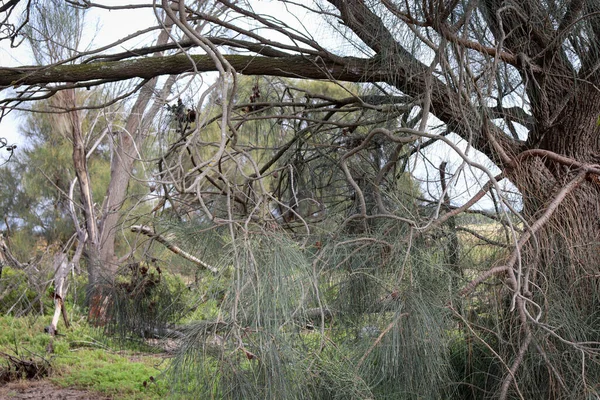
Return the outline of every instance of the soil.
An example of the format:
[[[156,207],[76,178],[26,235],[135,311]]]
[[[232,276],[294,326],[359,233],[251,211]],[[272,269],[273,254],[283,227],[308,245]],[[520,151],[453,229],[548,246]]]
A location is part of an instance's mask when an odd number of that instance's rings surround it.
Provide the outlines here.
[[[47,380],[38,380],[34,381],[28,380],[21,380],[8,383],[0,386],[0,400],[111,400],[111,398],[93,392],[82,390],[66,388],[61,388],[52,384]]]

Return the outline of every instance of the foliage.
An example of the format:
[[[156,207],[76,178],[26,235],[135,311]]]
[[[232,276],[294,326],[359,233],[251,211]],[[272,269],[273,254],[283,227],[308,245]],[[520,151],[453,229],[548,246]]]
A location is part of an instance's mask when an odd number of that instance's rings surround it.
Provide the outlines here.
[[[143,262],[128,264],[127,269],[123,275],[118,277],[113,290],[109,295],[110,302],[107,312],[109,322],[106,326],[106,332],[111,335],[115,335],[124,339],[129,338],[132,333],[142,338],[166,336],[168,328],[188,314],[192,305],[189,290],[180,277],[172,274],[163,273],[160,267],[153,266]]]
[[[75,175],[72,165],[71,140],[66,132],[64,114],[57,115],[43,113],[54,108],[52,100],[37,105],[31,112],[41,112],[28,117],[23,128],[24,134],[28,141],[28,146],[12,163],[3,167],[1,172],[4,178],[0,184],[0,203],[5,211],[5,223],[8,229],[14,231],[14,235],[27,236],[33,241],[41,237],[47,244],[66,243],[74,231],[72,216],[69,211],[70,203],[69,197],[70,187]],[[110,173],[106,154],[99,150],[90,160],[90,173],[94,175],[93,186],[96,202],[102,202],[101,193],[106,190]],[[92,138],[100,134],[97,124],[90,134]],[[88,96],[91,103],[101,95],[97,94]],[[23,251],[31,253],[32,244]],[[90,112],[89,118],[94,119],[94,113]],[[21,250],[21,246],[16,246],[17,251]]]
[[[163,359],[147,354],[141,355],[137,352],[127,351],[116,351],[111,349],[112,343],[104,338],[101,331],[91,328],[82,320],[71,318],[75,321],[73,329],[62,331],[64,335],[52,338],[44,332],[44,318],[30,316],[18,318],[3,316],[0,320],[0,352],[27,357],[45,355],[51,366],[49,378],[52,382],[60,386],[87,389],[105,396],[117,397],[121,399],[161,399],[169,392],[162,374],[168,363]],[[49,342],[52,342],[53,354],[46,354]]]
[[[237,398],[370,398],[417,398],[424,395],[430,398],[450,396],[453,392],[447,383],[455,378],[448,351],[450,341],[449,332],[454,329],[450,316],[443,308],[450,295],[444,275],[451,274],[425,250],[408,265],[402,265],[406,253],[374,249],[372,254],[356,252],[352,245],[345,246],[323,243],[320,250],[312,246],[303,248],[282,232],[266,233],[249,236],[246,240],[231,242],[220,251],[223,259],[219,264],[237,266],[224,295],[212,292],[212,301],[219,306],[217,314],[209,315],[212,319],[190,324],[186,329],[186,338],[172,369],[173,384],[178,390],[202,397]],[[209,242],[213,232],[209,231],[196,238],[199,247]],[[386,284],[392,276],[400,277],[400,292]],[[210,299],[211,290],[200,284],[204,296]],[[329,272],[314,276],[315,267],[322,272],[327,264]],[[381,228],[390,240],[389,224]],[[322,310],[328,309],[334,316],[326,315]],[[402,279],[402,275],[411,277],[411,281]],[[406,269],[403,275],[397,268]]]
[[[37,253],[37,246],[79,242],[78,251],[85,245],[90,287],[92,310],[109,310],[99,321],[120,337],[174,334],[182,344],[171,371],[172,387],[189,397],[248,398],[580,398],[597,397],[598,357],[598,202],[599,191],[598,134],[600,11],[597,1],[374,1],[276,2],[295,22],[260,11],[260,4],[227,1],[185,2],[186,8],[153,9],[160,20],[157,45],[114,54],[107,47],[79,53],[83,10],[100,6],[85,1],[58,8],[56,0],[45,0],[24,7],[29,24],[16,30],[27,36],[39,66],[0,70],[1,87],[22,85],[17,94],[0,100],[3,109],[48,96],[29,111],[51,112],[49,117],[29,118],[33,144],[19,166],[4,169],[0,204],[8,209],[4,227],[22,255]],[[93,90],[87,99],[82,89],[140,77],[145,80],[121,97],[112,93],[100,108],[112,112],[112,100],[139,93],[123,125],[95,110],[104,91]],[[326,40],[300,21],[319,21],[328,28]],[[74,168],[57,169],[52,160],[66,161],[73,154]],[[75,183],[74,174],[79,177],[79,197],[63,195]],[[205,71],[217,71],[211,85],[197,76]],[[183,279],[169,277],[166,271],[186,274]],[[0,26],[15,29],[8,16]],[[487,211],[475,210],[485,201]]]
[[[51,297],[46,290],[48,286],[44,285],[47,277],[43,277],[43,282],[36,281],[35,275],[28,271],[20,270],[6,266],[2,268],[2,275],[0,281],[0,314],[5,315],[21,315],[29,313],[42,311],[43,313],[51,309],[52,305]]]

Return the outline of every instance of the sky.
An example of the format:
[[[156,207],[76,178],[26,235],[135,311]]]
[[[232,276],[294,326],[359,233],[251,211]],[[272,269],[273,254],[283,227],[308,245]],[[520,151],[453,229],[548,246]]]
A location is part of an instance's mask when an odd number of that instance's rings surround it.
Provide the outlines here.
[[[152,8],[141,9],[112,11],[93,9],[86,14],[86,27],[83,40],[85,46],[97,47],[111,43],[135,32],[158,24]],[[302,28],[303,12],[300,8],[289,14],[279,2],[264,0],[251,0],[255,11],[262,13],[270,13],[287,24],[302,30],[307,28],[317,41],[336,47],[335,40],[341,46],[342,41],[323,23],[311,20],[311,26]],[[428,153],[428,158],[420,160],[413,168],[415,178],[424,180],[432,178],[431,174],[438,175],[436,168],[442,160],[448,160],[451,171],[456,169],[462,162],[444,143],[434,146]],[[489,179],[480,171],[465,167],[462,176],[457,176],[452,190],[458,201],[465,201],[477,191]],[[34,63],[28,47],[25,43],[15,49],[10,49],[8,41],[1,41],[0,46],[0,66],[14,67],[15,66],[30,65]],[[0,122],[0,137],[6,137],[9,144],[17,144],[18,148],[25,145],[19,133],[19,125],[23,117],[14,111]],[[114,51],[122,51],[151,43],[154,37],[151,33],[118,46]],[[106,0],[97,2],[105,5],[148,4],[149,0]],[[480,202],[478,208],[490,208],[492,204],[489,199]],[[0,97],[15,94],[8,90],[0,93]],[[466,143],[457,141],[462,149],[467,148]],[[494,170],[493,164],[488,161],[486,165]],[[484,156],[480,156],[478,161],[485,162]],[[431,193],[435,198],[440,194]],[[5,155],[0,152],[0,160]],[[273,36],[274,41],[280,37]]]
[[[83,39],[84,46],[91,46],[95,48],[112,43],[128,35],[158,24],[153,10],[149,8],[130,10],[105,10],[94,8],[86,13],[86,28]],[[25,42],[16,48],[10,48],[9,41],[0,41],[0,67],[12,67],[35,64],[29,48]],[[19,125],[22,117],[16,112],[12,112],[0,122],[0,137],[7,138],[8,142],[12,144],[23,145],[23,140],[19,134]],[[296,18],[290,16],[278,2],[259,0],[252,0],[257,12],[266,13],[276,11],[277,17],[291,24],[297,23]],[[146,34],[116,47],[113,51],[123,51],[127,49],[138,48],[151,43],[155,38],[155,34]],[[151,4],[151,0],[99,0],[94,3],[109,6],[117,6],[143,4]],[[15,94],[9,90],[0,92],[0,98]]]
[[[99,47],[110,43],[130,34],[157,24],[154,14],[152,9],[122,10],[116,11],[93,9],[86,14],[86,24],[87,28],[84,34],[83,41],[85,46]],[[12,67],[35,64],[30,51],[26,43],[22,43],[18,48],[11,48],[9,41],[0,41],[0,67]],[[19,133],[19,126],[23,117],[16,112],[12,112],[0,122],[0,137],[6,138],[9,144],[25,145]],[[134,48],[149,42],[150,37],[146,35],[131,41],[117,48],[117,51],[122,51],[128,48]],[[97,2],[106,5],[141,4],[148,4],[149,0],[105,0]],[[0,98],[15,95],[11,89],[0,92]]]

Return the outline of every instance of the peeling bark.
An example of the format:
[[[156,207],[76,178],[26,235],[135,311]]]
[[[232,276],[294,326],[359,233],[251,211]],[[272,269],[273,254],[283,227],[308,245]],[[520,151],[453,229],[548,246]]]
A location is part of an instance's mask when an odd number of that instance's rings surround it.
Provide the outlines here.
[[[54,279],[54,292],[53,296],[55,305],[55,309],[52,321],[49,327],[47,328],[49,333],[53,336],[57,332],[57,328],[59,320],[62,315],[65,326],[67,329],[69,327],[69,323],[64,302],[66,291],[66,287],[69,270],[69,265],[67,255],[63,253],[57,253],[54,258],[54,268],[55,272]]]

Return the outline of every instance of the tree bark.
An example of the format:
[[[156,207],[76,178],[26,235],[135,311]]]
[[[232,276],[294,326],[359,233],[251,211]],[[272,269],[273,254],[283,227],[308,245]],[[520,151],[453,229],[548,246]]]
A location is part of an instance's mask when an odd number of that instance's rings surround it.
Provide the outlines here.
[[[52,336],[57,332],[57,328],[60,317],[62,315],[65,324],[65,328],[69,328],[68,315],[67,317],[64,301],[66,289],[66,284],[69,271],[69,265],[67,255],[61,252],[56,254],[54,258],[54,268],[55,272],[54,281],[54,292],[53,296],[55,305],[55,310],[53,318],[50,325],[47,329]]]
[[[39,85],[62,82],[78,82],[82,88],[92,81],[105,80],[109,81],[126,80],[136,78],[150,79],[162,75],[174,75],[190,72],[209,72],[217,70],[213,61],[208,55],[173,55],[120,61],[102,62],[74,65],[38,66],[0,69],[0,88],[24,85]],[[222,56],[240,73],[246,75],[270,75],[293,78],[316,79],[327,79],[329,75],[333,79],[352,82],[372,82],[385,81],[385,71],[378,70],[377,64],[368,59],[346,58],[347,64],[339,64],[302,56],[275,57],[232,55]]]
[[[540,274],[546,275],[545,279],[554,276],[559,287],[572,293],[574,282],[593,284],[595,279],[589,278],[597,275],[597,267],[600,263],[600,253],[598,244],[600,240],[600,184],[597,171],[600,158],[600,128],[597,123],[598,115],[597,105],[600,100],[600,93],[591,85],[581,84],[552,127],[538,137],[539,143],[531,152],[539,155],[523,160],[511,174],[511,178],[523,195],[524,213],[529,223],[533,223],[547,206],[558,189],[563,186],[583,168],[571,164],[566,160],[575,160],[580,164],[592,166],[596,172],[588,174],[587,179],[566,198],[560,208],[537,236],[537,243],[531,243],[531,254],[537,255],[530,262],[535,264],[539,269]],[[576,297],[584,303],[590,301],[588,292]],[[561,158],[548,156],[553,154],[560,155]],[[551,108],[557,110],[559,106],[555,105]]]
[[[65,107],[70,110],[68,116],[73,144],[73,163],[76,175],[79,185],[81,201],[84,217],[87,235],[85,250],[88,270],[88,284],[92,287],[99,283],[101,271],[101,266],[98,256],[100,252],[99,247],[99,238],[96,215],[93,203],[92,190],[87,163],[85,142],[81,128],[81,124],[80,117],[75,96],[75,90],[72,89],[64,91]]]
[[[115,243],[121,208],[126,198],[129,181],[133,171],[133,166],[138,154],[138,150],[142,145],[144,138],[144,132],[143,115],[156,89],[157,79],[153,78],[142,87],[130,112],[124,129],[117,134],[118,142],[111,164],[111,175],[102,210],[102,217],[100,223],[100,241],[101,245],[99,253],[100,260],[111,275],[115,274],[118,267],[115,255]],[[157,40],[157,47],[166,44],[169,40],[169,35],[173,22],[166,16],[165,25],[167,29],[162,31]],[[174,83],[174,79],[168,79],[163,88],[163,92],[170,92],[171,87]],[[159,58],[163,54],[159,52],[154,54],[153,59]],[[158,98],[155,102],[155,110],[157,104],[161,104],[162,99]]]

